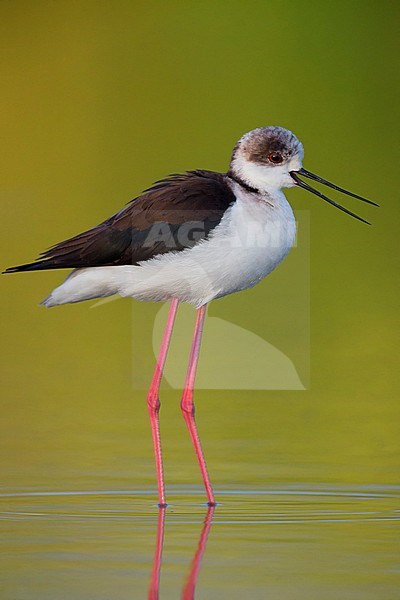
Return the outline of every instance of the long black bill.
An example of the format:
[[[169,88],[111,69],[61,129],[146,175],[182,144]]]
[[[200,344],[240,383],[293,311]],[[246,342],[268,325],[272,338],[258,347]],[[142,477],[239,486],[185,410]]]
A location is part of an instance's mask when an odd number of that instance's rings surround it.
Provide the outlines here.
[[[379,205],[369,200],[344,189],[302,168],[298,171],[290,171],[291,176],[299,186],[307,190],[323,199],[340,210],[361,221],[367,224],[371,224],[361,217],[342,206],[329,198],[300,179],[297,175],[302,175],[307,178],[311,179],[350,196],[372,205],[379,206]]]

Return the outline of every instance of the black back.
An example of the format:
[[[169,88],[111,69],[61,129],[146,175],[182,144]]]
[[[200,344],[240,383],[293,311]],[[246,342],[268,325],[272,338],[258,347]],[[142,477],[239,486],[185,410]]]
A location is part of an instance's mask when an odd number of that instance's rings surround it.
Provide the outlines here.
[[[192,246],[200,240],[208,237],[210,233],[220,222],[226,210],[235,200],[235,196],[228,184],[226,175],[206,170],[197,170],[181,174],[174,174],[157,182],[141,195],[133,200],[123,209],[105,221],[93,228],[57,244],[41,254],[37,261],[7,269],[7,273],[12,272],[66,268],[82,268],[112,265],[134,265],[160,254],[179,251]]]

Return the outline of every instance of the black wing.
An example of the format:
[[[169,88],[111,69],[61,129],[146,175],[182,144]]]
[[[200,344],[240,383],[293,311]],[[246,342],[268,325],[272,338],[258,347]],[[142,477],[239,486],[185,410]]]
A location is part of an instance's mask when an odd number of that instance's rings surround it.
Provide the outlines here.
[[[198,241],[207,237],[212,230],[217,226],[228,207],[235,201],[235,197],[227,182],[225,175],[205,170],[198,170],[180,174],[175,174],[157,182],[140,196],[131,201],[126,207],[102,223],[91,229],[55,245],[41,254],[37,261],[7,269],[5,273],[62,268],[81,268],[112,265],[134,265],[139,262],[170,251],[179,251],[192,246]]]

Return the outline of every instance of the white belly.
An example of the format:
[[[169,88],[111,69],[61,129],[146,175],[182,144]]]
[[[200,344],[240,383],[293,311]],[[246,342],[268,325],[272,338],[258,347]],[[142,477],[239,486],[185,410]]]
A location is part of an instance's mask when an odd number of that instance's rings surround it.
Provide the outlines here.
[[[239,198],[228,210],[221,221],[208,238],[199,242],[192,248],[183,251],[161,255],[135,266],[130,265],[92,268],[76,271],[44,301],[47,306],[116,294],[133,297],[141,300],[165,301],[174,297],[199,307],[213,299],[253,286],[272,271],[288,253],[295,240],[296,226],[292,209],[281,191],[269,199],[257,200],[253,194],[235,190]]]

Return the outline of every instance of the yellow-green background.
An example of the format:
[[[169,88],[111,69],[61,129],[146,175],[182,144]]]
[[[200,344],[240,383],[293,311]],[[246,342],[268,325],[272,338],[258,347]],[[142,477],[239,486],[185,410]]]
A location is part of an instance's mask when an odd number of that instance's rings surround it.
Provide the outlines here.
[[[300,392],[199,391],[197,398],[199,424],[216,489],[247,489],[269,485],[394,485],[398,483],[399,432],[398,337],[398,104],[398,5],[389,1],[315,2],[276,1],[240,2],[30,1],[0,2],[1,88],[1,259],[3,268],[34,259],[39,251],[106,218],[153,181],[169,173],[194,168],[226,170],[231,149],[240,135],[258,125],[277,124],[293,129],[305,145],[305,167],[380,203],[378,210],[346,198],[345,203],[373,222],[372,227],[364,226],[303,191],[290,190],[287,195],[296,210],[310,210],[310,389]],[[155,490],[152,451],[143,393],[132,385],[135,368],[150,377],[152,363],[151,328],[158,306],[122,300],[90,310],[88,304],[45,310],[37,304],[63,276],[56,272],[2,276],[1,287],[3,397],[1,410],[2,484],[3,490]],[[334,529],[332,557],[321,538],[316,554],[326,551],[326,562],[315,572],[308,562],[309,576],[292,588],[283,587],[284,573],[293,573],[293,557],[288,551],[273,590],[280,598],[378,597],[370,579],[378,568],[382,598],[395,598],[391,571],[383,559],[396,551],[391,529],[371,531],[358,528],[360,557],[343,565],[337,561],[349,532]],[[268,338],[268,332],[289,357],[301,353],[293,327],[291,295],[294,253],[279,270],[255,289],[214,303],[209,312]],[[162,416],[168,482],[186,486],[200,481],[178,408],[179,392],[165,389]],[[69,590],[62,557],[57,577],[44,586],[39,569],[31,571],[17,561],[6,562],[6,598],[55,598],[58,586]],[[250,584],[258,586],[252,597],[264,599],[271,573],[255,561],[245,581],[237,583],[238,597]],[[92,573],[93,587],[71,591],[73,598],[101,598],[105,583]],[[56,533],[38,528],[29,543],[46,534],[49,555],[58,544]],[[148,569],[130,572],[134,586],[145,585]],[[211,569],[204,598],[210,598],[218,574]],[[185,504],[185,494],[178,495],[176,503]],[[364,541],[373,539],[374,551]],[[294,553],[304,555],[301,544]]]

